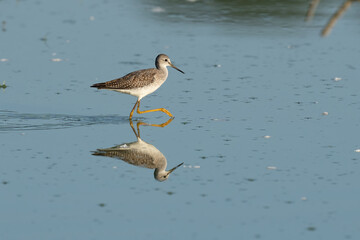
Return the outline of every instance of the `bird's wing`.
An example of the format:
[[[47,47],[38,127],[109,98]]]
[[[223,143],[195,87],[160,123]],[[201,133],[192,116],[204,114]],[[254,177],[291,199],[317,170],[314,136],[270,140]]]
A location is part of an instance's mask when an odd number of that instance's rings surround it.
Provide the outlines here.
[[[120,159],[130,164],[138,166],[152,169],[156,167],[154,164],[154,160],[152,156],[148,154],[144,153],[140,151],[118,150],[102,149],[98,149],[97,151],[93,153],[93,155],[98,156],[104,156],[113,158]]]
[[[90,87],[95,87],[99,89],[123,89],[140,88],[145,86],[155,81],[155,79],[156,69],[144,69],[146,70],[141,70],[129,73],[123,77],[106,82],[94,84]]]

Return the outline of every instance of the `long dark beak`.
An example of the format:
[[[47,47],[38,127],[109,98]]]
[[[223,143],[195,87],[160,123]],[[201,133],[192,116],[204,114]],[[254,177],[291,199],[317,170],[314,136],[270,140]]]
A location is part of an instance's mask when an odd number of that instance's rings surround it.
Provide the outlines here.
[[[176,67],[171,63],[169,63],[171,67],[172,67],[182,73],[185,74],[184,72]]]
[[[176,169],[182,165],[184,164],[182,163],[180,163],[180,164],[173,168],[168,171],[168,175],[171,173]]]

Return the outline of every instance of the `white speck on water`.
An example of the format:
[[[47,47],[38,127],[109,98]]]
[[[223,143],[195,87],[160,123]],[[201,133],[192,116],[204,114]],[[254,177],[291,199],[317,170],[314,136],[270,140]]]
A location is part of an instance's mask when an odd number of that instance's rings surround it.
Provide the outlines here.
[[[302,197],[301,198],[302,201],[306,201],[307,199],[308,198],[304,196]]]
[[[334,80],[335,81],[341,81],[343,79],[339,77],[335,77]]]
[[[330,114],[327,112],[323,112],[322,115],[326,116],[326,115]]]
[[[189,168],[197,168],[197,169],[201,167],[198,165],[193,165],[195,166],[189,165],[185,165],[182,167]]]
[[[275,166],[268,166],[267,169],[272,170],[276,170],[278,168]]]
[[[95,17],[93,16],[91,16],[89,17],[90,21],[94,21],[95,19]]]
[[[272,137],[269,135],[264,136],[265,139],[268,139]]]
[[[51,61],[54,62],[60,62],[64,60],[60,58],[59,58],[52,58]]]
[[[360,153],[360,149],[357,149],[353,151],[356,151],[354,152]]]
[[[52,56],[56,56],[58,54],[54,52],[53,54],[52,52]]]
[[[220,64],[215,64],[214,67],[215,67],[219,68],[223,66]]]
[[[5,62],[9,61],[9,60],[5,58],[1,58],[0,61],[1,62]]]
[[[111,168],[116,169],[117,169],[117,166],[114,166]]]
[[[154,7],[150,10],[154,13],[160,13],[165,12],[165,9],[161,7]]]
[[[225,119],[215,118],[210,119],[213,121],[227,121]]]

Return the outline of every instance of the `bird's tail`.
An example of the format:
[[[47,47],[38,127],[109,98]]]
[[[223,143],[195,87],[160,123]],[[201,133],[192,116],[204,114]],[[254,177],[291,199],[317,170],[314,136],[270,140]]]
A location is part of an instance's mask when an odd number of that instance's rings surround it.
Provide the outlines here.
[[[89,87],[95,87],[93,88],[101,89],[106,88],[106,84],[104,83],[95,83],[97,84],[93,84],[93,85]]]

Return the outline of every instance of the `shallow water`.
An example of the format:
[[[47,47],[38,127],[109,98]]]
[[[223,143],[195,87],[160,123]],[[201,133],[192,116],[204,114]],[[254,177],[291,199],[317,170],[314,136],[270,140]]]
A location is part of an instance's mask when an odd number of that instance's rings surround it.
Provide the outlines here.
[[[359,180],[359,90],[359,4],[355,3],[343,14],[327,37],[320,37],[321,30],[341,4],[337,1],[321,1],[311,22],[304,21],[308,3],[301,1],[257,1],[254,5],[244,1],[45,1],[0,1],[0,18],[2,22],[0,60],[0,83],[5,82],[8,88],[0,89],[0,200],[0,239],[225,239],[358,239],[360,235],[358,203],[360,199]],[[139,126],[142,140],[151,145],[164,155],[169,169],[184,161],[163,183],[154,180],[154,170],[142,167],[114,158],[93,155],[94,151],[138,141],[127,119],[136,98],[114,92],[90,89],[91,84],[116,78],[134,70],[152,67],[157,53],[166,53],[185,75],[170,68],[168,81],[158,90],[142,100],[142,110],[165,106],[176,118],[165,127]],[[134,123],[162,124],[169,119],[162,113],[135,115]]]

